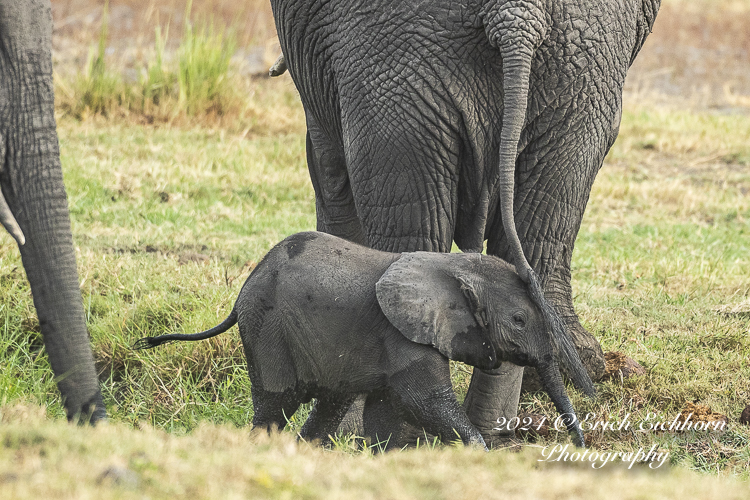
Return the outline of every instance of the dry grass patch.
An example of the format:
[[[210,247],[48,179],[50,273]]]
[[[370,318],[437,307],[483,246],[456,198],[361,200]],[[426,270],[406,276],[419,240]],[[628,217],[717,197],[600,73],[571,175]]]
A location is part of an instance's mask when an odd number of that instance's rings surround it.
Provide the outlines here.
[[[92,429],[48,422],[33,408],[16,406],[0,412],[0,496],[18,498],[141,498],[145,495],[154,498],[180,497],[201,498],[387,498],[391,499],[516,498],[680,498],[723,499],[744,498],[747,485],[704,477],[667,467],[654,472],[643,466],[628,471],[627,465],[610,464],[596,471],[586,463],[571,466],[561,462],[542,462],[541,448],[530,448],[522,453],[492,452],[450,447],[432,450],[413,450],[376,456],[363,452],[331,453],[304,443],[295,443],[292,435],[269,437],[223,426],[202,425],[189,436],[179,437],[145,426],[138,430],[115,423]]]
[[[653,30],[631,71],[628,81],[628,92],[637,99],[651,98],[665,103],[664,96],[679,100],[681,105],[746,110],[750,104],[750,32],[746,29],[750,22],[750,0],[664,0]]]

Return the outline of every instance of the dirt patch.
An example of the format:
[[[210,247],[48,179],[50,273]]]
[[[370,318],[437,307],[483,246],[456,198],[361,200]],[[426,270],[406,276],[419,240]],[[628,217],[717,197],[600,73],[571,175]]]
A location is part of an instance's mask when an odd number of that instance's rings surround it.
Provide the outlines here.
[[[725,415],[712,411],[712,409],[706,405],[689,402],[687,402],[677,417],[677,421],[681,424],[680,431],[684,427],[688,430],[695,427],[696,424],[711,424],[711,428],[724,429],[729,422],[729,418]]]
[[[748,404],[743,411],[739,419],[739,421],[742,425],[746,425],[750,426],[750,404]]]
[[[179,264],[183,265],[191,263],[204,263],[208,262],[212,259],[211,255],[204,253],[209,247],[205,245],[182,245],[175,249],[164,246],[157,246],[148,244],[126,248],[107,248],[106,251],[117,254],[157,254],[161,256],[177,258]],[[215,256],[220,260],[224,260],[225,256]]]
[[[211,257],[205,254],[193,252],[186,252],[179,255],[178,262],[181,265],[187,264],[192,262],[197,263],[205,263],[210,261]]]
[[[615,351],[605,352],[605,372],[601,380],[619,380],[635,376],[643,375],[647,372],[638,362],[622,353]]]

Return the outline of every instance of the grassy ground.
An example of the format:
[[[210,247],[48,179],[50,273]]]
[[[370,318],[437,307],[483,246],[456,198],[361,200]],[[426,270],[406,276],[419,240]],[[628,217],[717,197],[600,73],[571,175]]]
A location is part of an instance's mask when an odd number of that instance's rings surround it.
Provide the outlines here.
[[[84,304],[112,425],[95,431],[71,428],[59,422],[63,414],[43,349],[36,319],[17,249],[8,235],[0,234],[0,482],[0,496],[100,496],[291,497],[350,496],[354,490],[367,498],[490,496],[504,489],[528,497],[546,495],[552,483],[558,496],[601,496],[602,473],[620,498],[735,495],[746,486],[726,478],[750,479],[750,428],[738,424],[739,413],[750,401],[750,119],[739,83],[727,94],[721,81],[733,81],[727,66],[708,73],[714,78],[683,77],[691,61],[672,45],[720,53],[728,35],[705,42],[683,35],[735,29],[737,47],[744,47],[744,31],[731,28],[750,11],[748,2],[702,2],[717,8],[706,12],[678,1],[666,1],[655,31],[630,80],[620,136],[595,184],[574,253],[573,283],[578,313],[606,349],[625,352],[646,367],[645,376],[600,384],[594,401],[572,394],[578,413],[616,422],[652,423],[651,413],[670,422],[689,401],[705,404],[730,418],[726,432],[653,433],[633,431],[588,431],[595,451],[633,451],[654,447],[669,454],[666,474],[635,473],[610,464],[597,473],[537,462],[543,446],[567,440],[558,432],[519,455],[439,448],[374,457],[343,439],[334,453],[291,444],[291,432],[271,441],[247,434],[252,413],[249,384],[237,331],[197,344],[177,344],[140,354],[128,348],[140,336],[203,330],[224,319],[252,267],[274,243],[292,232],[314,228],[314,204],[304,156],[304,117],[291,81],[237,78],[243,89],[242,111],[229,120],[213,114],[149,120],[133,112],[77,116],[61,105],[59,127],[63,165],[68,189]],[[545,394],[529,394],[522,399],[522,409],[555,417],[554,409]],[[454,384],[462,397],[468,385],[470,369],[454,365]],[[73,16],[86,2],[56,2],[58,17]],[[290,421],[292,431],[304,421],[304,410]],[[722,477],[721,482],[706,479],[686,469]],[[655,72],[660,66],[672,70],[667,80]]]
[[[369,454],[350,455],[295,443],[289,433],[270,439],[262,435],[250,436],[231,427],[202,424],[187,439],[147,427],[135,431],[117,423],[92,430],[70,427],[61,422],[49,422],[27,407],[2,408],[0,418],[3,446],[0,456],[0,494],[5,498],[184,498],[377,499],[552,498],[591,499],[693,498],[724,500],[747,498],[747,484],[732,480],[702,477],[679,468],[650,470],[640,465],[628,470],[627,464],[614,464],[597,471],[585,465],[539,462],[539,449],[531,448],[519,454],[480,451],[450,447],[393,453],[374,457]]]

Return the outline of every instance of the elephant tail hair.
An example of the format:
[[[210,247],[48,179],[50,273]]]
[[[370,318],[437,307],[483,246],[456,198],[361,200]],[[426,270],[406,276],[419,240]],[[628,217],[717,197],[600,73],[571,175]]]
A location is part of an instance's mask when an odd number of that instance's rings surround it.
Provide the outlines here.
[[[150,349],[165,344],[178,341],[197,341],[207,339],[218,335],[225,332],[237,323],[238,317],[236,310],[233,310],[227,318],[223,322],[216,326],[202,332],[191,334],[171,334],[153,337],[147,337],[137,340],[132,348],[138,350]]]

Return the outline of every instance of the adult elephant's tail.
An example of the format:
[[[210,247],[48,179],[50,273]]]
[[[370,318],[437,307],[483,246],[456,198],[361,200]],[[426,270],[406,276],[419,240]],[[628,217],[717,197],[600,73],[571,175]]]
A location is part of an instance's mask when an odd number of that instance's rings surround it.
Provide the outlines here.
[[[550,329],[552,341],[556,343],[563,363],[575,385],[589,395],[594,396],[595,390],[561,318],[544,296],[540,280],[526,258],[516,228],[514,210],[515,176],[518,147],[526,115],[532,61],[536,50],[547,37],[551,22],[541,0],[516,0],[507,2],[489,1],[482,13],[486,31],[491,43],[499,49],[502,57],[504,103],[501,136],[499,151],[499,168],[495,178],[500,199],[500,208],[504,229],[518,274],[528,285],[531,298],[541,310]]]
[[[212,328],[202,332],[191,334],[171,334],[154,337],[147,337],[140,339],[133,345],[133,349],[137,350],[150,349],[168,343],[179,341],[197,341],[207,339],[218,335],[225,332],[237,323],[238,314],[234,309],[227,318],[220,324]]]

